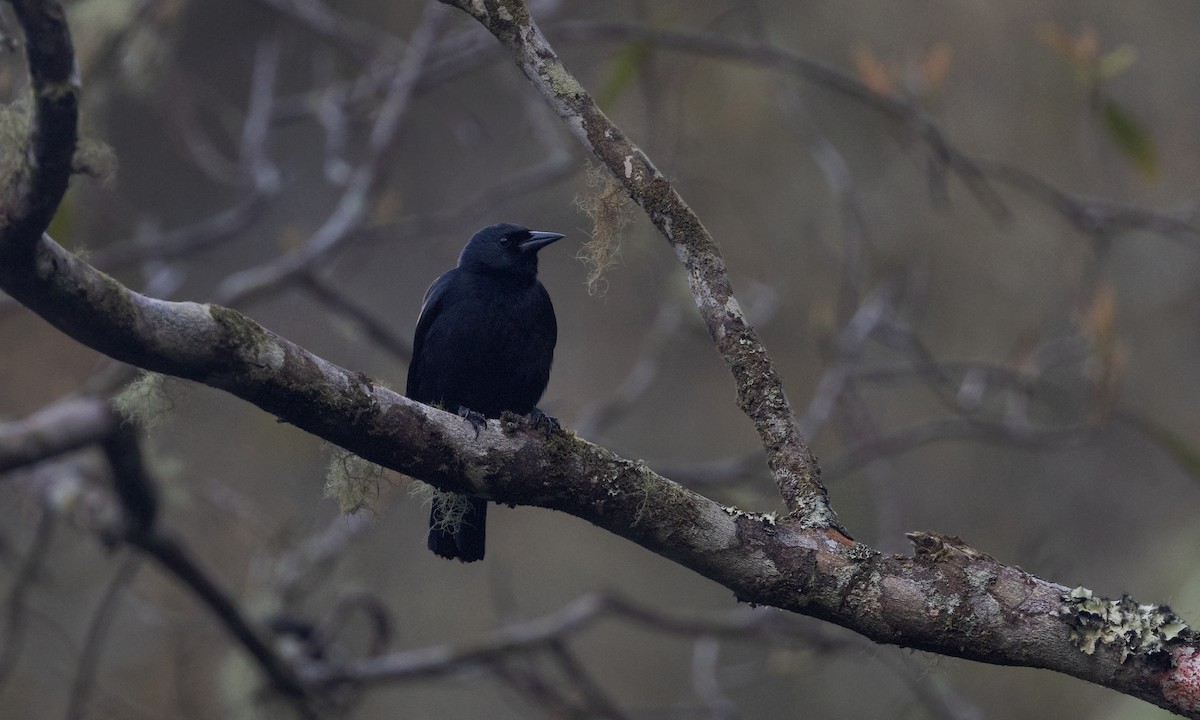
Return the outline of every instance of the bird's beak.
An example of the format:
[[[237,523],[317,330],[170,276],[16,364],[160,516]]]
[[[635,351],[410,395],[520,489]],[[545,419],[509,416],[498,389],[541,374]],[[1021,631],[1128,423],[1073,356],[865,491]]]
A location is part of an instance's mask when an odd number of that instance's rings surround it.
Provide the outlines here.
[[[530,238],[518,244],[518,247],[522,253],[528,253],[535,252],[543,247],[563,238],[564,234],[550,232],[531,231]]]

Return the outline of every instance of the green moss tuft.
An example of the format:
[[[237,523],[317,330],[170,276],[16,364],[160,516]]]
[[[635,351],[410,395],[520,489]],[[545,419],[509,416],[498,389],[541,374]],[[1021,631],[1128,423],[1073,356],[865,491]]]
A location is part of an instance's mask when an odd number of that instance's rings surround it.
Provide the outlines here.
[[[238,348],[246,348],[255,346],[263,339],[264,329],[255,321],[235,310],[218,305],[208,305],[209,312],[215,321],[225,329],[228,334],[229,345]]]

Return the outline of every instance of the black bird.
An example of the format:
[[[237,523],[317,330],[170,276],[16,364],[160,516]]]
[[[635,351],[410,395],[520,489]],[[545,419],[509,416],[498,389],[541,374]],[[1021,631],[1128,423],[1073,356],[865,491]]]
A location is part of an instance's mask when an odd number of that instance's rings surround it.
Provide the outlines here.
[[[519,225],[499,224],[480,229],[463,248],[457,267],[441,275],[427,291],[416,327],[406,393],[410,399],[439,406],[462,415],[479,430],[483,418],[499,418],[504,411],[546,419],[536,406],[547,385],[557,336],[556,318],[549,295],[537,277],[537,251],[565,236],[558,233],[532,231]],[[487,500],[461,497],[459,502],[438,497],[431,508],[428,548],[443,557],[469,562],[484,558]]]

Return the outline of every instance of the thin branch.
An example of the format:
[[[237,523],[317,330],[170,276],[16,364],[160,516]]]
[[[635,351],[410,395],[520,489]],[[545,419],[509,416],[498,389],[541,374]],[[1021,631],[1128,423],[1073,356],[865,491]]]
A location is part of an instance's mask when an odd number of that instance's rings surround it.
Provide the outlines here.
[[[83,720],[99,665],[104,643],[111,628],[113,617],[119,605],[120,596],[132,581],[141,563],[141,558],[135,554],[126,556],[107,585],[90,623],[80,655],[65,714],[66,720]]]
[[[24,644],[25,633],[28,627],[26,597],[35,583],[47,554],[56,524],[56,516],[50,507],[45,507],[39,517],[32,542],[14,577],[4,602],[3,637],[0,647],[0,689],[11,679]]]
[[[385,50],[395,50],[399,42],[394,38],[373,25],[343,16],[319,0],[258,0],[259,2],[275,9],[281,14],[294,20],[310,30],[333,42],[339,47],[347,48],[362,57],[368,57]]]
[[[316,717],[308,704],[309,691],[287,662],[275,650],[243,614],[234,600],[208,576],[177,541],[158,532],[131,536],[128,541],[151,558],[165,571],[187,587],[217,618],[221,623],[250,654],[267,676],[275,688],[294,701],[296,707],[307,717]]]
[[[970,441],[1002,444],[1028,448],[1062,448],[1067,442],[1082,442],[1094,428],[1086,425],[1067,426],[1026,431],[1002,423],[980,420],[968,417],[953,417],[924,421],[878,437],[865,439],[826,462],[826,470],[831,477],[840,478],[853,471],[878,460],[906,453],[934,443],[950,441]]]
[[[178,542],[159,529],[157,493],[144,467],[135,430],[120,418],[105,401],[94,399],[68,399],[43,410],[22,422],[0,426],[0,435],[10,448],[5,469],[18,467],[82,447],[82,438],[102,447],[111,469],[112,484],[120,501],[123,518],[122,538],[156,561],[161,567],[191,589],[262,668],[274,687],[291,699],[303,715],[311,716],[306,689],[289,666],[242,614],[235,602],[216,585]],[[13,446],[23,438],[33,450],[23,452]],[[60,437],[48,431],[63,430]]]
[[[362,305],[345,293],[339,285],[323,277],[319,272],[313,271],[302,275],[303,287],[310,292],[329,309],[354,321],[370,341],[379,346],[406,366],[411,360],[412,347],[405,339],[398,336],[388,324],[376,318],[371,309]]]
[[[797,75],[817,85],[858,101],[909,128],[926,144],[935,173],[954,172],[984,207],[997,218],[1009,216],[1005,201],[988,184],[989,180],[1002,183],[1055,210],[1083,232],[1091,236],[1111,235],[1134,230],[1154,233],[1171,240],[1196,246],[1200,244],[1200,228],[1193,222],[1150,210],[1087,197],[1062,190],[1031,172],[1003,162],[971,156],[952,143],[936,121],[911,102],[900,98],[879,94],[851,75],[823,62],[764,43],[742,41],[711,33],[675,30],[627,21],[572,21],[556,23],[550,27],[550,33],[566,42],[649,42],[659,49],[696,54],[706,57],[740,61]]]
[[[642,346],[625,377],[608,396],[605,400],[584,408],[575,426],[576,433],[585,437],[593,437],[604,432],[614,421],[632,409],[651,386],[658,374],[661,356],[676,337],[683,321],[683,314],[679,305],[671,300],[662,301],[654,319],[643,336]]]
[[[614,617],[633,622],[655,632],[692,637],[704,636],[733,639],[760,639],[776,643],[797,642],[809,647],[832,649],[844,644],[818,638],[811,624],[798,622],[796,618],[772,609],[739,608],[723,614],[666,612],[613,595],[589,594],[579,598],[553,613],[535,620],[508,625],[472,643],[456,647],[446,645],[395,652],[341,666],[311,665],[301,672],[310,683],[367,685],[416,677],[429,677],[459,672],[466,666],[489,663],[510,653],[539,651],[562,643],[605,619]]]
[[[714,720],[735,720],[738,716],[736,705],[722,689],[718,676],[720,644],[716,638],[709,635],[702,635],[693,643],[692,670],[692,684],[694,691],[709,711],[710,717]]]
[[[606,718],[610,720],[627,720],[628,716],[622,711],[586,669],[583,664],[561,639],[550,643],[549,652],[554,661],[562,670],[572,688],[579,693],[586,707],[588,717]]]
[[[438,6],[431,4],[410,39],[404,54],[395,70],[385,99],[370,130],[363,161],[355,168],[339,201],[322,226],[316,230],[302,249],[266,264],[234,273],[225,279],[214,294],[219,302],[229,305],[247,302],[269,291],[310,268],[355,233],[368,216],[370,196],[377,187],[380,167],[388,156],[407,111],[414,88],[446,14]]]

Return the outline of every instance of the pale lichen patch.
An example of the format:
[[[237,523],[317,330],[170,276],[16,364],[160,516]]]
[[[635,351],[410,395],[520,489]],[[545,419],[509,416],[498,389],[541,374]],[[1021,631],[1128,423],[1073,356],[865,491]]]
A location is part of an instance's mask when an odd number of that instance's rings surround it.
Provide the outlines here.
[[[1188,629],[1186,624],[1166,606],[1139,604],[1127,595],[1116,601],[1096,596],[1087,588],[1077,587],[1062,596],[1067,608],[1058,614],[1070,614],[1072,622],[1071,642],[1086,654],[1094,654],[1099,646],[1109,646],[1119,651],[1122,664],[1131,654],[1164,652],[1165,644]]]
[[[745,511],[731,505],[732,506],[721,506],[721,511],[727,515],[735,519],[744,519],[761,524],[767,534],[775,534],[778,520],[777,514],[773,512],[765,513],[751,512]]]

